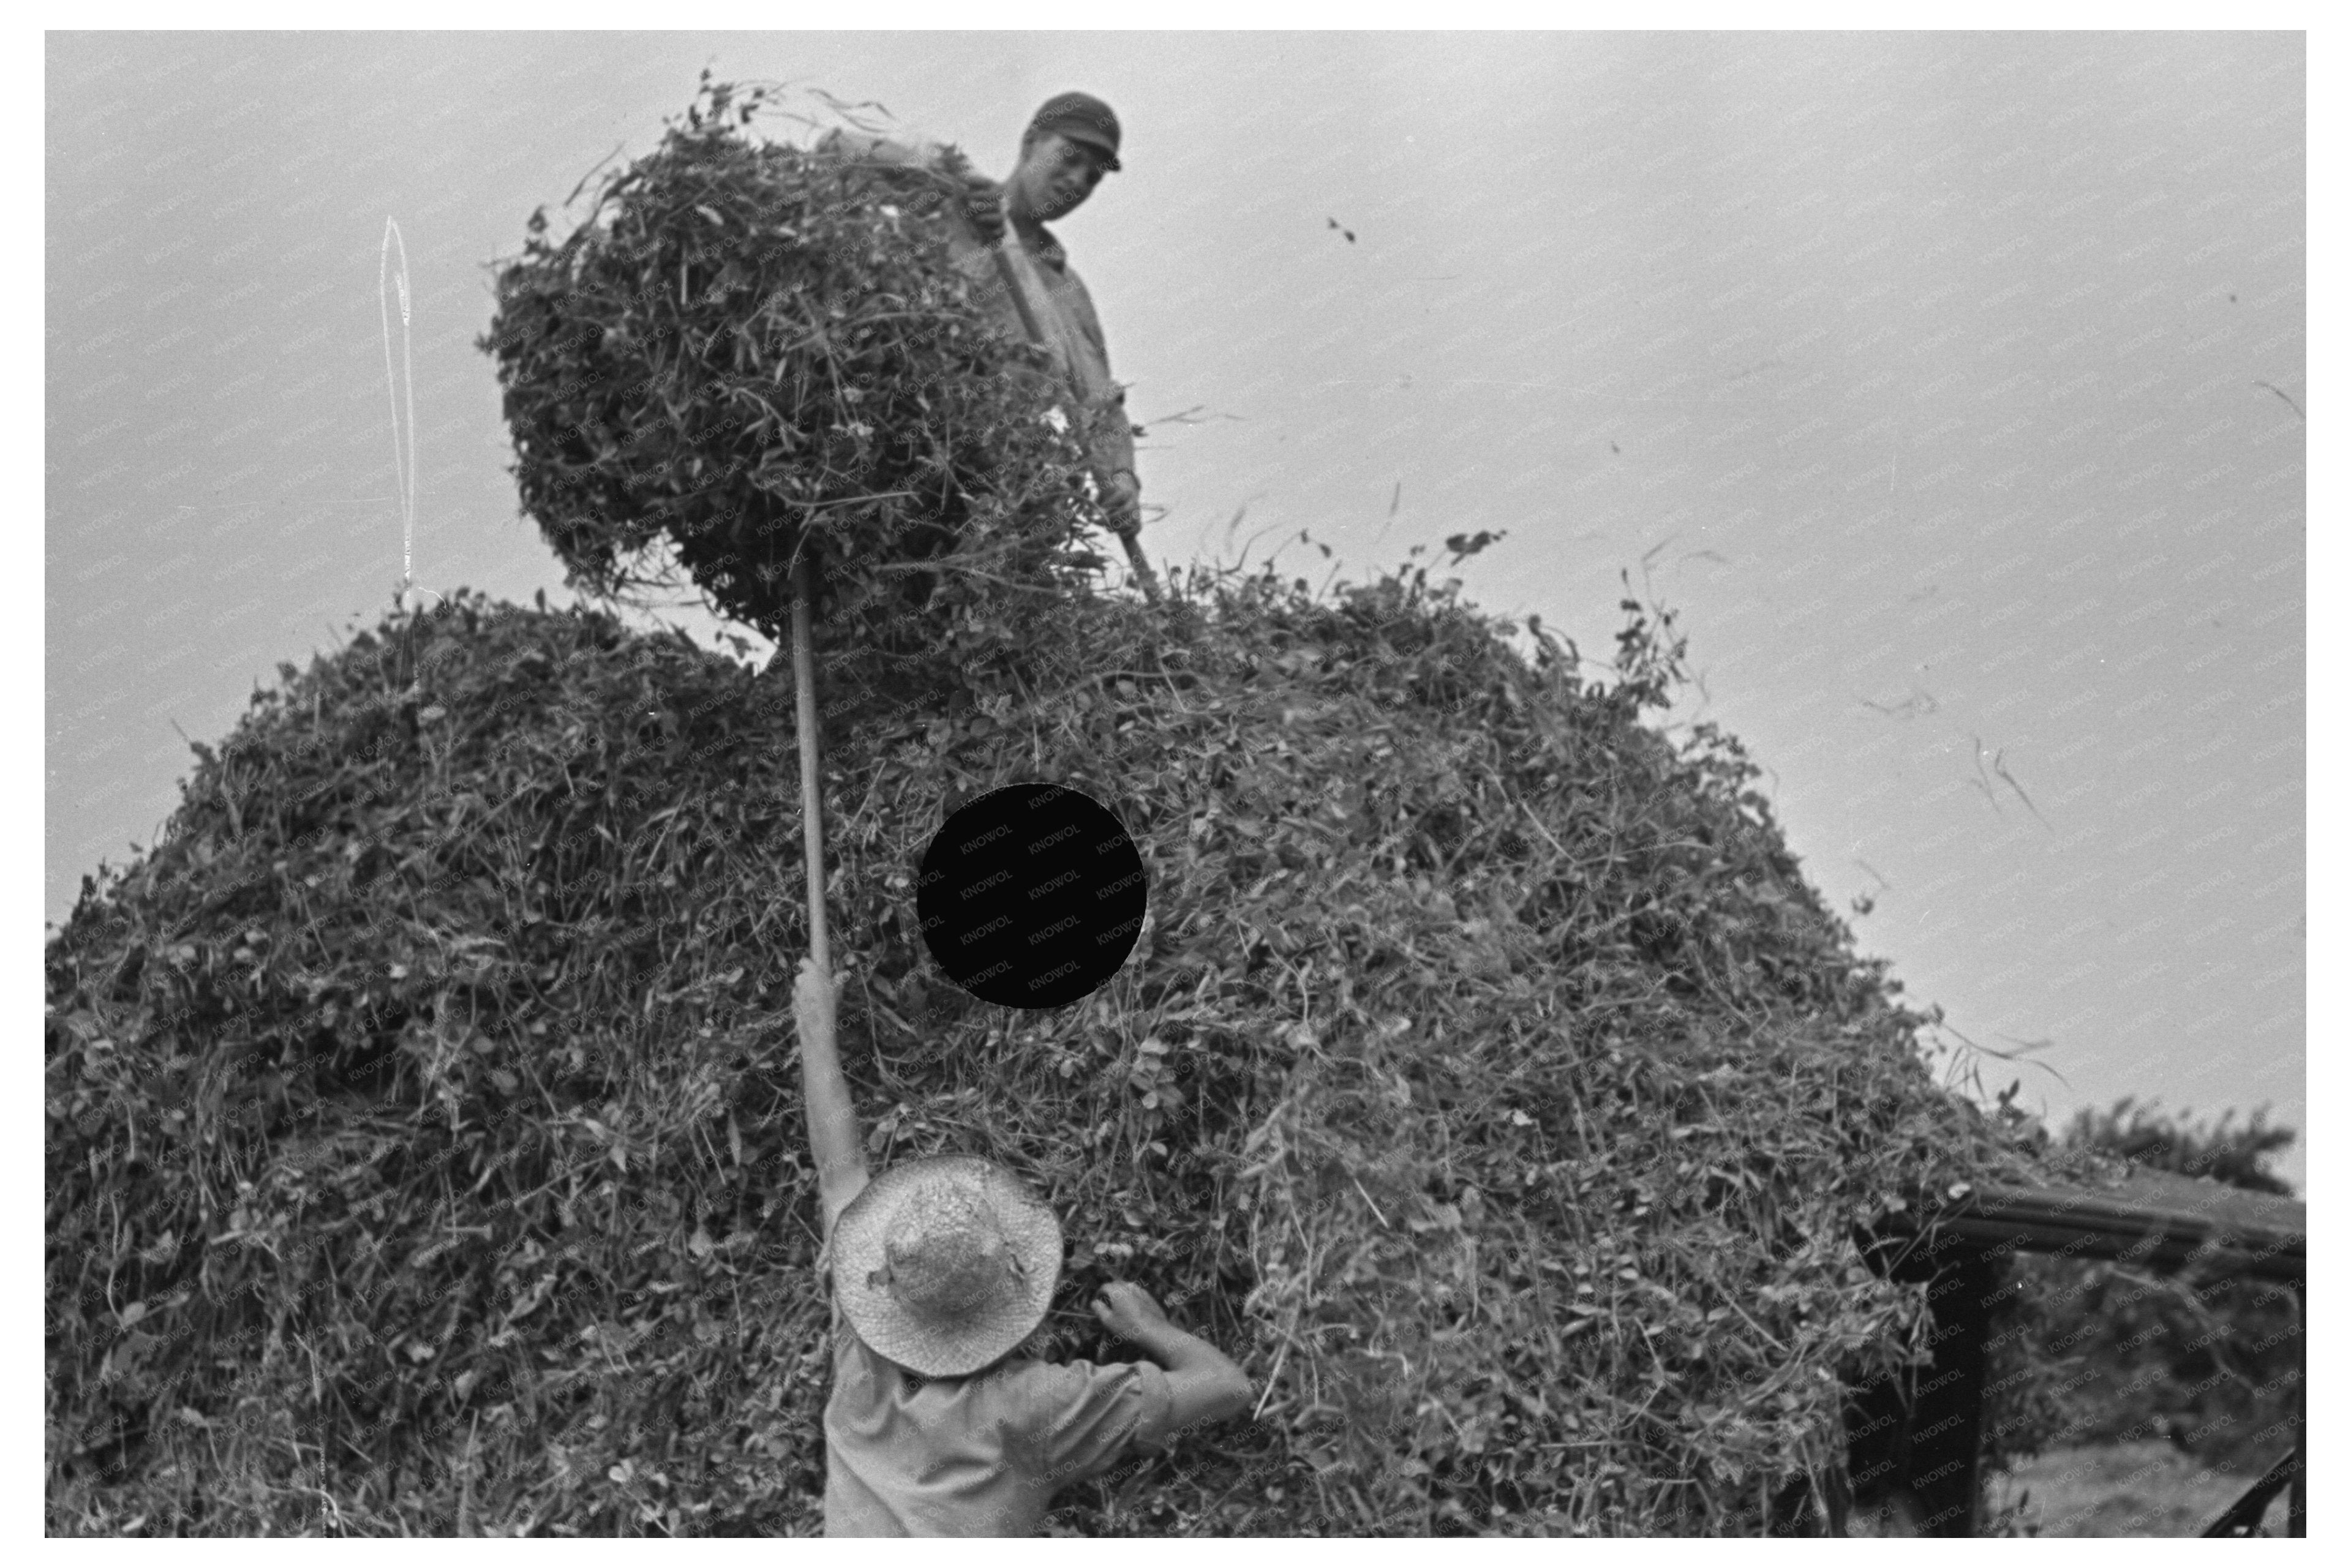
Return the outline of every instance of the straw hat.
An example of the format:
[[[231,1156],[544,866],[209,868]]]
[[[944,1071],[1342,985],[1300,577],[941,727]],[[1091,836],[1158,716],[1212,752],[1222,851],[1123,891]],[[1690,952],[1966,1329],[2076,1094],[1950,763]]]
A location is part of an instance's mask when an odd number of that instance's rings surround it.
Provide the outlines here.
[[[912,1161],[882,1171],[841,1213],[833,1234],[833,1277],[841,1310],[861,1339],[879,1354],[925,1377],[958,1376],[979,1369],[1020,1343],[1044,1320],[1060,1271],[1063,1241],[1058,1218],[1010,1172],[982,1158],[947,1155]]]

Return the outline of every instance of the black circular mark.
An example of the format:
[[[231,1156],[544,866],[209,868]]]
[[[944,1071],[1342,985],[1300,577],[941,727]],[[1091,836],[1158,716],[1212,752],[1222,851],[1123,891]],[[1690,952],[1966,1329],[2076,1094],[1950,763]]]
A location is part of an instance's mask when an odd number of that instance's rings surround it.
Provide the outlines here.
[[[1020,784],[998,789],[956,808],[925,852],[916,900],[923,936],[934,958],[955,983],[982,1001],[1024,1009],[1057,1009],[1082,999],[1114,976],[1139,939],[1149,888],[1136,844],[1109,810],[1084,793],[1052,784]]]

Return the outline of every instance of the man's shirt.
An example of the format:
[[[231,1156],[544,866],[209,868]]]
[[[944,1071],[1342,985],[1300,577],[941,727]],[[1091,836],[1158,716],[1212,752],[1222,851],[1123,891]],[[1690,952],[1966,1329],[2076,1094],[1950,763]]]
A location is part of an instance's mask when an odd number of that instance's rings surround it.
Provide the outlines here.
[[[842,1318],[836,1301],[833,1312],[833,1386],[823,1417],[827,1444],[826,1536],[1024,1536],[1040,1534],[1052,1492],[1071,1482],[1100,1473],[1134,1450],[1165,1451],[1172,1398],[1164,1371],[1150,1363],[1051,1364],[1015,1357],[983,1374],[964,1378],[915,1379],[867,1346]]]
[[[1134,473],[1134,438],[1122,388],[1112,377],[1102,329],[1090,294],[1059,242],[1041,225],[1010,225],[1017,244],[1004,248],[1017,284],[1065,382],[1097,428],[1089,450],[1096,473],[1104,480],[1117,472]],[[997,248],[986,244],[956,210],[946,227],[950,260],[970,284],[974,301],[1015,341],[1028,340],[1025,327],[995,259]],[[952,174],[961,159],[936,146],[922,148],[835,130],[818,141],[814,151],[825,154],[922,166]]]

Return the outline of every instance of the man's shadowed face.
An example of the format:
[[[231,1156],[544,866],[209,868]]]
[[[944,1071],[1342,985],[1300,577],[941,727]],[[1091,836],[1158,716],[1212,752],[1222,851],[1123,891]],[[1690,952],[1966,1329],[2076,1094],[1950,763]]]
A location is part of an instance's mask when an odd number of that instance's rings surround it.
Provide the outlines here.
[[[1038,132],[1024,141],[1021,161],[1008,183],[1014,212],[1040,223],[1057,220],[1076,208],[1091,195],[1105,172],[1102,157],[1092,149],[1051,131]]]

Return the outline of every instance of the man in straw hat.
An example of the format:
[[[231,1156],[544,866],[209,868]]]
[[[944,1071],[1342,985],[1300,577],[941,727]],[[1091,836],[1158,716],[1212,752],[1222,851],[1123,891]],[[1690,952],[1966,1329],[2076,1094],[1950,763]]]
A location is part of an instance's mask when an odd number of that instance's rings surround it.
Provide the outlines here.
[[[1091,433],[1089,448],[1105,513],[1115,531],[1131,538],[1141,527],[1140,487],[1123,389],[1111,377],[1103,333],[1090,294],[1045,223],[1065,216],[1087,201],[1104,174],[1119,171],[1120,124],[1106,102],[1081,92],[1065,92],[1045,101],[1022,134],[1018,167],[1001,185],[977,172],[959,151],[945,146],[916,147],[835,129],[818,142],[815,151],[831,155],[926,168],[965,184],[966,199],[952,210],[957,221],[947,228],[950,257],[971,283],[974,298],[1015,339],[1026,338],[1030,319],[1080,406],[1071,411]],[[1008,217],[1016,245],[1002,246]]]
[[[1063,1240],[1057,1218],[1010,1172],[981,1158],[945,1156],[906,1162],[868,1180],[862,1140],[837,1055],[834,1029],[839,978],[829,987],[804,958],[795,995],[810,1138],[817,1168],[833,1291],[833,1388],[823,1417],[828,1448],[825,1521],[827,1536],[1037,1535],[1054,1490],[1107,1469],[1131,1450],[1163,1451],[1178,1431],[1246,1410],[1253,1393],[1243,1372],[1219,1351],[1170,1323],[1148,1292],[1123,1281],[1107,1284],[1092,1306],[1107,1329],[1148,1352],[1159,1363],[1053,1364],[1024,1356],[1046,1315],[1060,1272]]]

